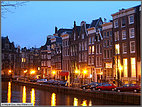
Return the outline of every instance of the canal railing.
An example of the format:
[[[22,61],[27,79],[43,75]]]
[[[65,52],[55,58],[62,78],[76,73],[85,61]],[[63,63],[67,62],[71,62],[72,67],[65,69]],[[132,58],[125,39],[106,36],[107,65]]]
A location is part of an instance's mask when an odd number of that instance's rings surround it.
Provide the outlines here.
[[[33,82],[21,81],[13,80],[13,82],[17,84],[24,85],[39,89],[43,89],[48,91],[51,92],[60,93],[74,95],[78,95],[84,97],[99,98],[97,99],[107,100],[115,102],[118,102],[126,104],[135,105],[140,105],[140,103],[141,95],[138,93],[133,93],[123,92],[107,91],[99,91],[97,90],[93,91],[89,90],[85,90],[78,88],[66,87],[62,86],[58,86],[43,84],[41,84]]]

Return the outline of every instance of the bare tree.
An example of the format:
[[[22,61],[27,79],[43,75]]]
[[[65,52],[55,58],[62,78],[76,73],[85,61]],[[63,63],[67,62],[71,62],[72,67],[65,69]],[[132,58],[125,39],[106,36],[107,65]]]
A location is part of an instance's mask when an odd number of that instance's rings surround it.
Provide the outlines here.
[[[4,14],[8,12],[13,13],[11,10],[11,8],[15,8],[16,10],[16,8],[24,5],[29,1],[1,1],[1,15],[4,19]]]

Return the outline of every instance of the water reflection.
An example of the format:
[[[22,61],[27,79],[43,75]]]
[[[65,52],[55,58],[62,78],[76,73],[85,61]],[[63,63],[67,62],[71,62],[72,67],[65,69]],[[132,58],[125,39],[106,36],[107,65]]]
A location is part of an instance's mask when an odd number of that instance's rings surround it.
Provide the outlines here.
[[[36,89],[32,88],[31,95],[31,104],[32,102],[34,107],[35,104],[35,90]]]
[[[8,103],[11,103],[11,82],[8,82],[8,91],[7,95]]]
[[[73,106],[78,106],[78,99],[76,98],[74,98],[74,101]]]
[[[87,100],[83,100],[83,103],[80,105],[84,106],[87,106]]]
[[[92,106],[92,101],[90,100],[89,102],[89,106]]]
[[[56,106],[56,94],[54,93],[52,93],[51,100],[51,106]]]
[[[23,95],[22,99],[23,103],[26,103],[26,87],[24,85],[23,90]]]

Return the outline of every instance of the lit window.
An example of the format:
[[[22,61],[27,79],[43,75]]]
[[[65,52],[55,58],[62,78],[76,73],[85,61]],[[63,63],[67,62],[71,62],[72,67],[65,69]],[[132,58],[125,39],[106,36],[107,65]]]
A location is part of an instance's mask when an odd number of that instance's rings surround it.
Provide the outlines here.
[[[123,30],[122,33],[122,40],[126,39],[126,30]]]
[[[119,39],[119,31],[118,31],[114,33],[115,39],[115,41],[118,41]]]
[[[92,46],[92,54],[94,54],[94,46]]]
[[[123,54],[127,53],[127,43],[123,43],[122,45],[123,49]]]
[[[114,20],[114,28],[117,28],[118,26],[118,20]]]
[[[24,58],[22,58],[22,62],[24,62]]]
[[[89,54],[91,54],[91,46],[89,46]]]
[[[130,53],[135,53],[135,41],[130,41]]]
[[[128,77],[128,72],[127,63],[127,59],[125,59],[127,58],[123,59],[123,65],[124,77]]]
[[[135,58],[131,58],[131,77],[136,77],[136,63]]]
[[[130,28],[129,31],[129,36],[130,38],[134,38],[135,36],[134,32],[134,28]]]
[[[119,44],[115,44],[115,54],[120,54],[120,49]]]
[[[134,22],[134,15],[131,15],[127,18],[129,18],[129,24],[133,24]]]

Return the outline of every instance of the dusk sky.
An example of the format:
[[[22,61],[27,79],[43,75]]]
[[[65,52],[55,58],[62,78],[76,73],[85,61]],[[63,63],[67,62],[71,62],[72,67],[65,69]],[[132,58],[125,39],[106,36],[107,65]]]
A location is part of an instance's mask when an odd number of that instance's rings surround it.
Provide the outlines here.
[[[73,28],[73,22],[75,21],[78,26],[80,25],[81,21],[86,21],[87,24],[89,24],[94,20],[100,17],[104,20],[105,17],[108,21],[112,19],[111,14],[120,11],[118,10],[123,8],[125,9],[133,7],[141,4],[141,1],[112,1],[61,1],[31,1],[26,3],[26,5],[19,7],[15,8],[11,8],[11,11],[15,13],[9,13],[11,12],[4,14],[5,18],[1,18],[1,36],[8,36],[11,42],[13,41],[16,45],[20,45],[22,49],[22,47],[26,47],[28,48],[37,46],[36,47],[38,48],[43,45],[45,44],[47,35],[53,35],[55,30],[55,26],[59,28]]]

